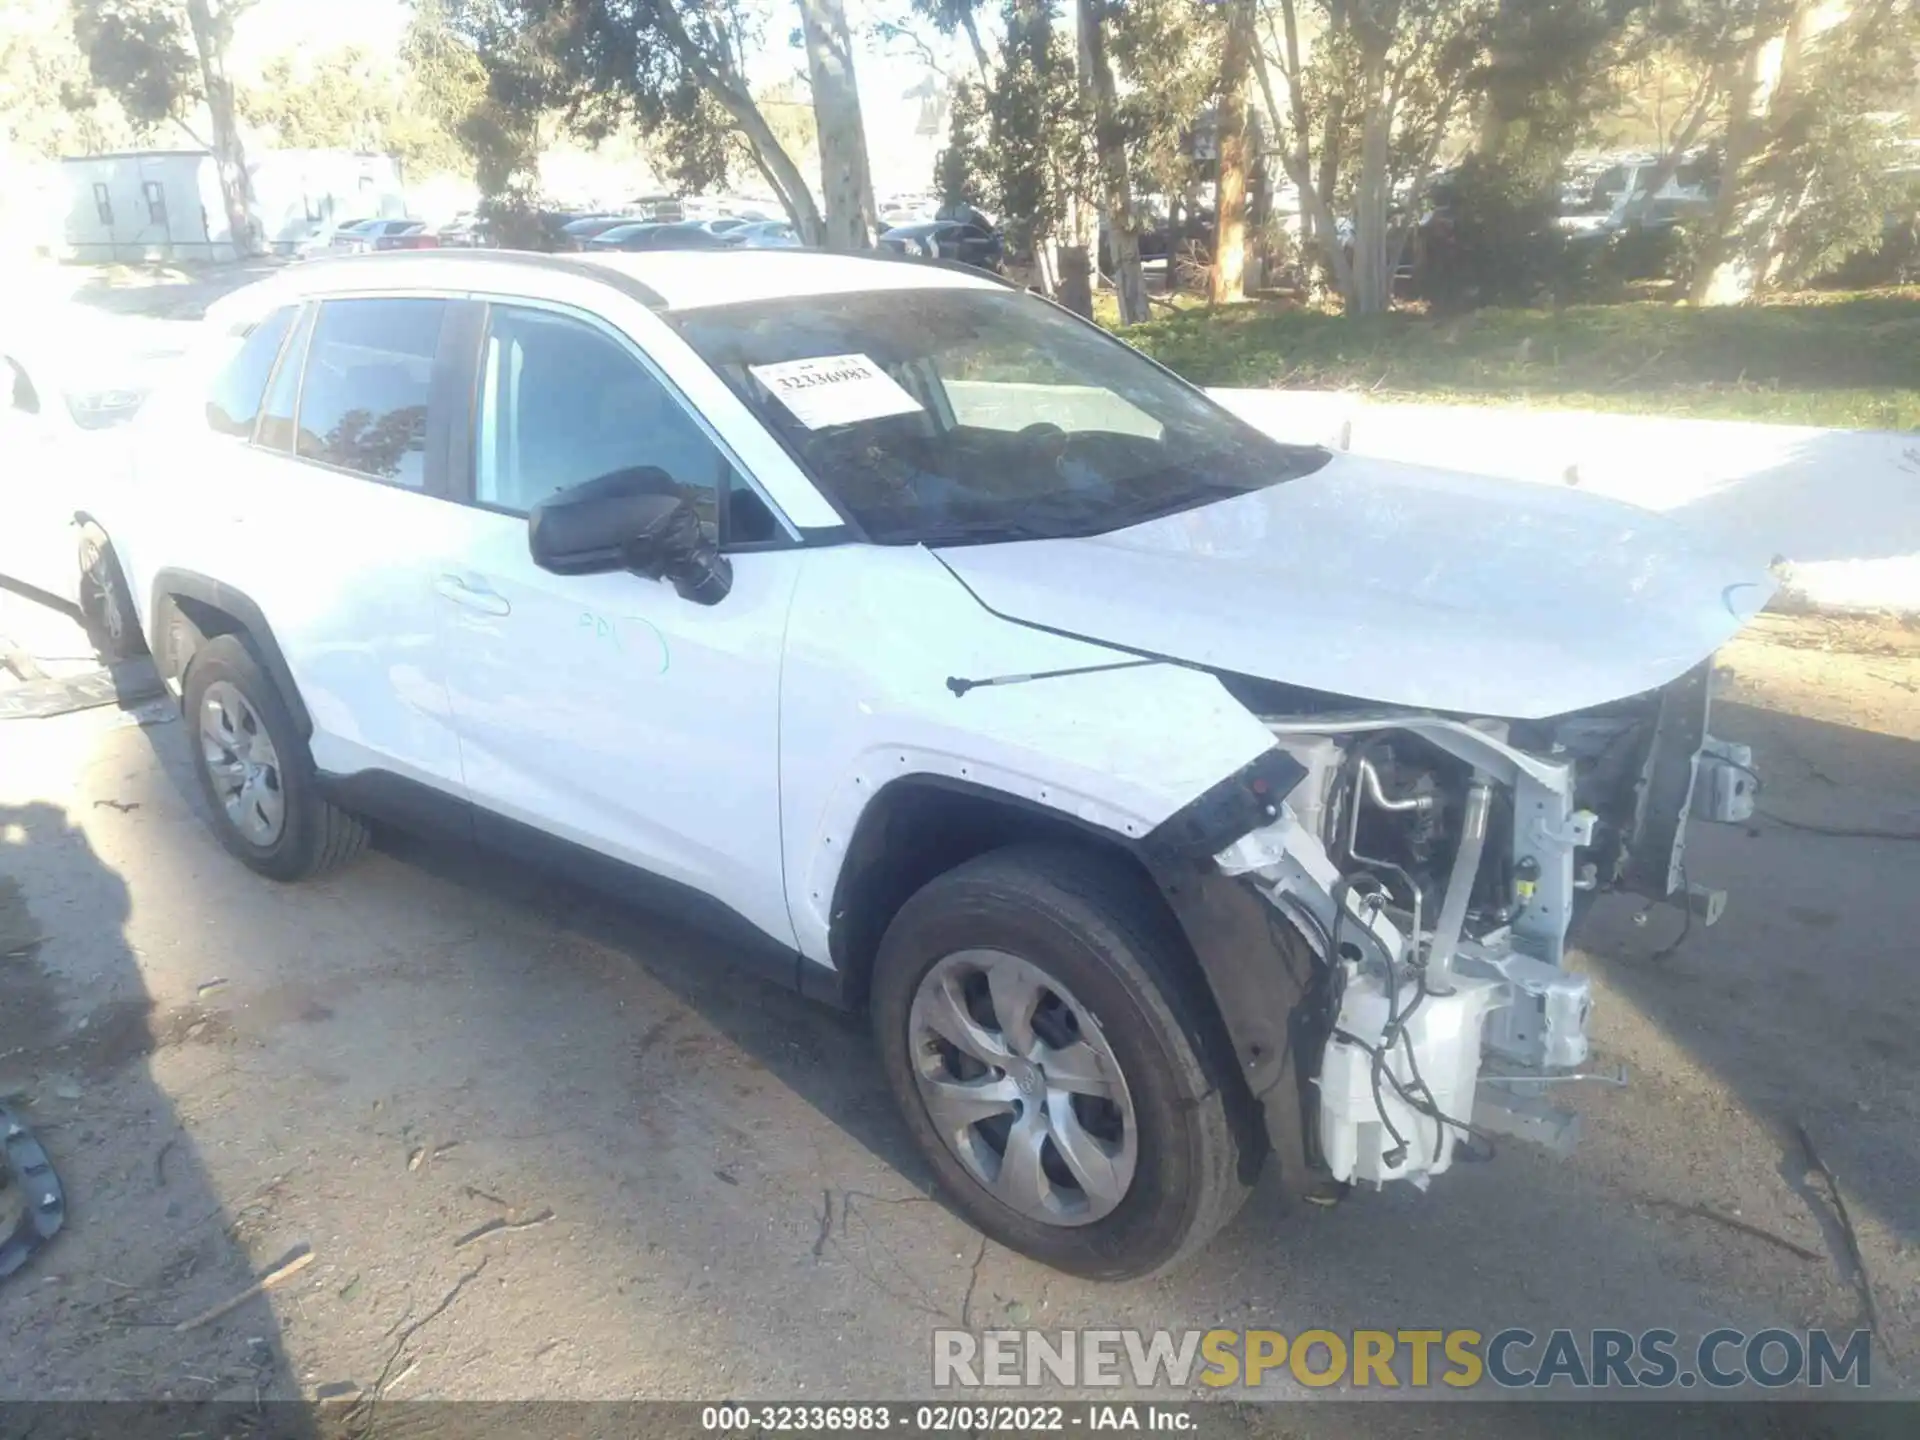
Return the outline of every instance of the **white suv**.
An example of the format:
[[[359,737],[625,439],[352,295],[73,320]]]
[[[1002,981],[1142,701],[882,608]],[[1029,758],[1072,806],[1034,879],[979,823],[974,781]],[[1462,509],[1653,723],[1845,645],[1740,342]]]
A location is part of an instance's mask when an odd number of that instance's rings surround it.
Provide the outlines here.
[[[162,673],[182,692],[196,764],[225,846],[263,875],[293,881],[354,857],[373,819],[478,838],[711,922],[740,959],[812,997],[866,1007],[906,1122],[957,1206],[999,1242],[1086,1276],[1135,1276],[1188,1255],[1235,1212],[1264,1161],[1330,1200],[1357,1182],[1426,1181],[1493,1129],[1565,1140],[1568,1119],[1504,1076],[1578,1066],[1587,1057],[1587,982],[1561,965],[1577,895],[1616,885],[1680,894],[1686,812],[1741,815],[1751,758],[1705,734],[1711,652],[1764,602],[1771,585],[1659,516],[1571,492],[1371,462],[1275,442],[1097,328],[976,272],[906,261],[764,251],[564,258],[467,251],[314,262],[230,298],[203,353],[136,420],[135,471],[94,512]]]

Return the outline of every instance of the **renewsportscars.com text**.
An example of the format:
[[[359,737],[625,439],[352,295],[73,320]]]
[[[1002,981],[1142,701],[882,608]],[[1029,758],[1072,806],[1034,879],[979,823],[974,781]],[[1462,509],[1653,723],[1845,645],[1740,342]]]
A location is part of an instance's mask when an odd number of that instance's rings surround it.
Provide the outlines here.
[[[933,1385],[942,1389],[1040,1386],[1166,1388],[1280,1385],[1398,1389],[1497,1387],[1536,1391],[1809,1386],[1867,1388],[1871,1382],[1871,1332],[1717,1329],[1687,1341],[1673,1330],[1559,1329],[1541,1332],[1515,1327],[1488,1333],[1470,1329],[1308,1330],[1291,1333],[1267,1329],[1162,1331],[1086,1330],[933,1331]]]

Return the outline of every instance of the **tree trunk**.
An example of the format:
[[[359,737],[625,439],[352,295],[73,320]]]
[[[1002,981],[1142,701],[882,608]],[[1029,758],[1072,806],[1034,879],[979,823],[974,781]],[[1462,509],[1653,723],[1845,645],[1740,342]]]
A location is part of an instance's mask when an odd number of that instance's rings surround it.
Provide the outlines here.
[[[672,5],[658,5],[653,12],[670,43],[695,79],[733,118],[757,168],[773,188],[805,245],[820,246],[826,237],[822,218],[806,179],[770,127],[732,61],[723,53],[710,54],[692,39]]]
[[[1391,113],[1384,85],[1384,64],[1376,60],[1368,65],[1364,96],[1367,107],[1363,118],[1360,169],[1357,182],[1354,236],[1352,313],[1379,314],[1391,306],[1391,277],[1389,270],[1388,206],[1390,191],[1388,170]]]
[[[800,0],[812,84],[814,112],[819,139],[826,246],[831,250],[856,251],[872,248],[876,217],[851,42],[842,0]]]
[[[805,245],[815,246],[825,243],[825,225],[803,174],[779,141],[750,97],[729,87],[716,87],[712,92],[737,124],[757,167],[772,186]]]
[[[1101,210],[1093,195],[1078,193],[1071,196],[1068,213],[1069,245],[1081,249],[1087,258],[1089,286],[1096,291],[1101,288],[1103,277],[1099,263]],[[1076,25],[1076,88],[1088,113],[1095,108],[1095,89],[1088,26]],[[1063,281],[1067,270],[1063,261]]]
[[[212,145],[230,235],[236,258],[264,254],[261,233],[253,214],[253,192],[243,144],[237,129],[234,88],[226,73],[226,49],[230,27],[224,15],[215,16],[207,0],[188,0],[187,13],[201,71],[204,92],[211,119]]]
[[[1697,306],[1746,303],[1774,267],[1778,225],[1760,226],[1758,236],[1743,236],[1750,197],[1746,192],[1746,169],[1765,147],[1770,116],[1793,89],[1810,9],[1809,0],[1796,0],[1781,34],[1757,36],[1730,95],[1720,187],[1689,289],[1689,300]]]
[[[1227,0],[1227,16],[1217,109],[1216,139],[1217,149],[1216,230],[1213,261],[1210,272],[1210,299],[1215,305],[1238,300],[1245,295],[1246,203],[1248,160],[1247,87],[1255,44],[1256,0]]]
[[[963,5],[960,10],[960,23],[969,41],[980,76],[982,85],[990,84],[992,76],[992,63],[982,39],[972,5]]]
[[[1078,17],[1082,44],[1086,47],[1093,90],[1096,148],[1114,268],[1121,326],[1143,323],[1150,315],[1133,210],[1128,158],[1116,111],[1116,85],[1104,42],[1106,0],[1079,0]]]

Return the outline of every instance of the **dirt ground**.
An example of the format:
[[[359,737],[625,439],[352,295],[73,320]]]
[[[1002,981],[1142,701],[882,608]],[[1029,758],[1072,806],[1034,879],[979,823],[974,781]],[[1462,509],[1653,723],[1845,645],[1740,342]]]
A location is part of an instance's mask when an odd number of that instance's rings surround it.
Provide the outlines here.
[[[1878,1314],[1875,1391],[1907,1390],[1920,1352],[1920,970],[1912,961],[1920,903],[1914,842],[1839,832],[1920,832],[1920,630],[1770,615],[1722,655],[1731,672],[1715,730],[1753,745],[1767,784],[1753,825],[1696,828],[1689,876],[1732,892],[1722,923],[1679,937],[1679,914],[1606,899],[1580,939],[1597,987],[1598,1069],[1625,1064],[1628,1087],[1570,1086],[1588,1134],[1570,1161],[1509,1143],[1491,1164],[1459,1167],[1424,1196],[1403,1187],[1285,1216],[1267,1189],[1190,1269],[1164,1280],[1106,1287],[1060,1277],[986,1243],[932,1198],[882,1085],[862,1024],[733,973],[710,943],[493,860],[398,837],[336,879],[291,889],[257,878],[223,854],[200,817],[178,720],[142,724],[114,709],[0,724],[0,1093],[46,1142],[70,1195],[67,1231],[0,1290],[0,1397],[856,1398],[927,1395],[934,1327],[1533,1327],[1836,1327],[1865,1324],[1863,1290],[1832,1208],[1807,1174],[1796,1125],[1840,1179]],[[48,656],[85,648],[67,621],[0,590],[0,629]],[[207,1324],[176,1330],[305,1246],[314,1259],[284,1283]],[[1339,1434],[1415,1433],[1371,1405],[1343,1411]]]

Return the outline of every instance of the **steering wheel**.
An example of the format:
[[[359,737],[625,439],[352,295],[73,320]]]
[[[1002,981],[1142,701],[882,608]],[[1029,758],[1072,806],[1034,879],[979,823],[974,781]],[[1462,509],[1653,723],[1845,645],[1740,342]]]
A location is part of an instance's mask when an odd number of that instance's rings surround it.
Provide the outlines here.
[[[1027,425],[1017,432],[1017,437],[1024,440],[1037,440],[1057,437],[1064,439],[1066,432],[1057,424],[1047,421],[1039,421]]]

